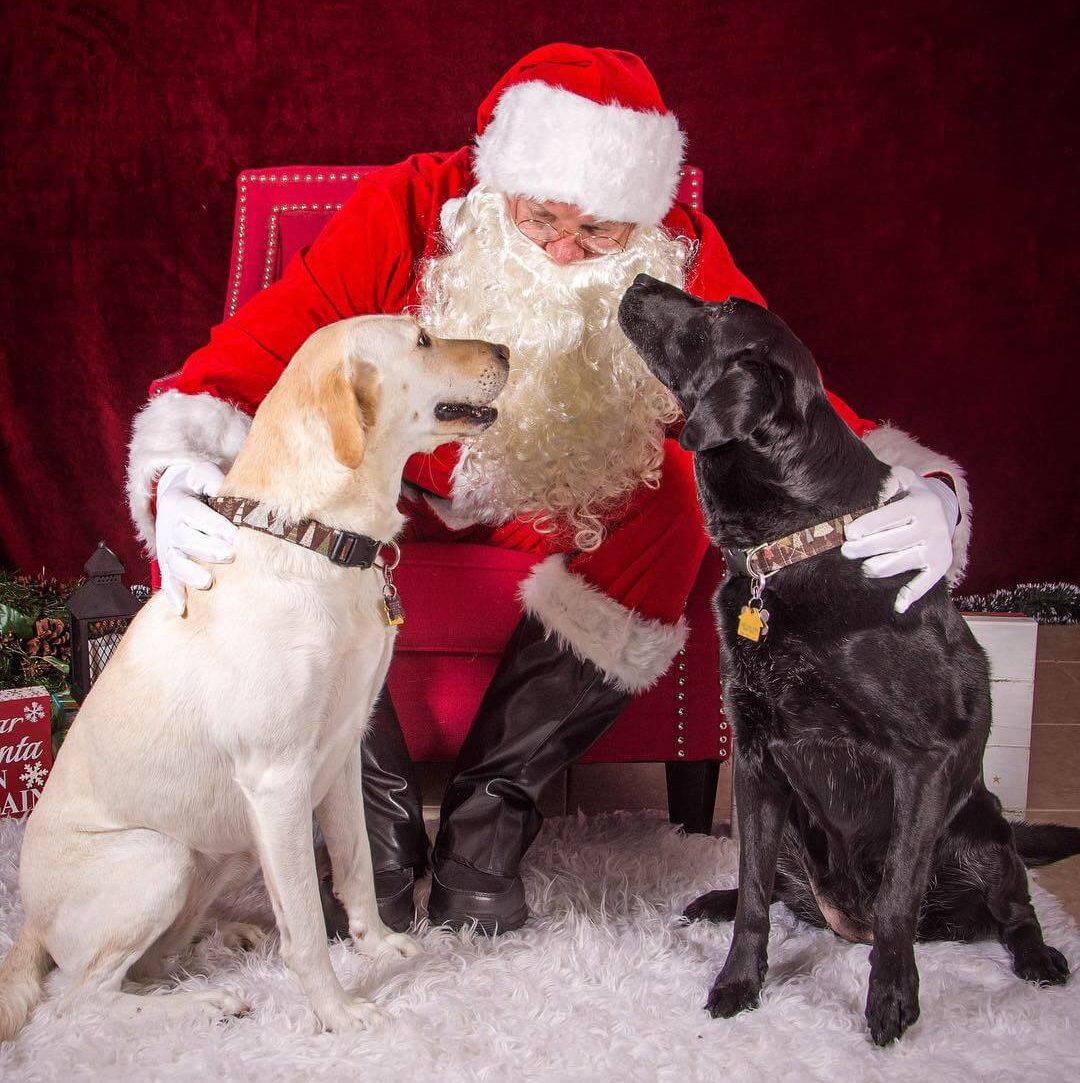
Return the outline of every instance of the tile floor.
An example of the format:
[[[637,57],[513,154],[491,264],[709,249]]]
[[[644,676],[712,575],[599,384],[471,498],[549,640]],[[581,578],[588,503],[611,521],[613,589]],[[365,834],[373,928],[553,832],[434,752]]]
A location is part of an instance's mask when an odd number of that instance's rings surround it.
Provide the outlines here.
[[[1028,796],[1028,818],[1034,821],[1054,822],[1080,826],[1080,626],[1042,626],[1039,631]],[[666,809],[665,773],[663,764],[594,764],[573,767],[548,788],[542,805],[547,816],[580,810],[588,813],[631,808]],[[1038,882],[1056,895],[1080,925],[1080,855],[1036,872]],[[450,773],[446,765],[422,765],[421,772],[425,796],[432,805],[424,811],[437,820],[437,803]],[[714,816],[714,832],[727,831],[731,806],[731,771],[727,765],[722,767]]]

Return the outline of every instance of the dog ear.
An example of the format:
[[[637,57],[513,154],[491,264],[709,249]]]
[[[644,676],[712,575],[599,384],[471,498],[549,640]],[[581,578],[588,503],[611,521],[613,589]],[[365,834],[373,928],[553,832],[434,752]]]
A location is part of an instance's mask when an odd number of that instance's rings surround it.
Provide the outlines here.
[[[322,391],[323,410],[329,429],[335,457],[342,465],[351,470],[357,469],[362,461],[366,443],[366,434],[373,424],[377,400],[377,371],[374,366],[364,361],[356,360],[334,368],[325,376]]]
[[[679,443],[683,449],[696,452],[704,451],[724,443],[729,438],[722,435],[721,430],[710,410],[708,400],[702,400],[695,408],[687,419],[679,436]]]
[[[746,436],[770,414],[771,400],[761,385],[760,374],[732,366],[704,390],[691,409],[679,438],[680,445],[687,450],[698,452],[707,450]]]

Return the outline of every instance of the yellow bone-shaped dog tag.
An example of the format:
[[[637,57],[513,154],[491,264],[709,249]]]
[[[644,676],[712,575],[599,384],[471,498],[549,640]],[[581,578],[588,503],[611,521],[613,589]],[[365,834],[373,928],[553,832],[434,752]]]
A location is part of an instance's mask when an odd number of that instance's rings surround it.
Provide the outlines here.
[[[740,610],[737,632],[739,636],[756,643],[767,633],[767,611],[747,605]]]
[[[405,623],[404,610],[395,586],[394,588],[383,589],[383,606],[385,623],[389,626],[399,626]]]

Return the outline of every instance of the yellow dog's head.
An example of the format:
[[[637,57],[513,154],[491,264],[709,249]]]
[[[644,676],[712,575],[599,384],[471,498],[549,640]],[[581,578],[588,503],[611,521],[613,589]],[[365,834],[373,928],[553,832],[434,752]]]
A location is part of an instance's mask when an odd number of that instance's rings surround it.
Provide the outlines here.
[[[229,476],[229,487],[253,495],[283,488],[315,494],[328,473],[355,472],[376,447],[385,464],[482,431],[498,419],[493,401],[505,385],[509,371],[509,350],[504,346],[476,340],[437,339],[408,316],[367,316],[343,320],[317,331],[304,343],[259,408],[248,439]]]

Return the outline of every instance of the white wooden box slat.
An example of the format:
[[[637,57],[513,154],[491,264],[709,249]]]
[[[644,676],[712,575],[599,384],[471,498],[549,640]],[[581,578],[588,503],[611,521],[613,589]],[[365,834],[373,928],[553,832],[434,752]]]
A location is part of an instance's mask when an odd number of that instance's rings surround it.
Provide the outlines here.
[[[1038,624],[1025,616],[996,614],[965,614],[965,619],[976,638],[986,651],[990,662],[993,715],[992,726],[984,758],[984,773],[987,786],[998,796],[1007,813],[1022,816],[1026,810]]]
[[[984,773],[986,785],[1001,801],[1006,813],[1012,816],[1023,816],[1026,810],[1027,798],[1027,784],[1029,765],[1029,749],[1000,746],[987,746],[984,756]]]

